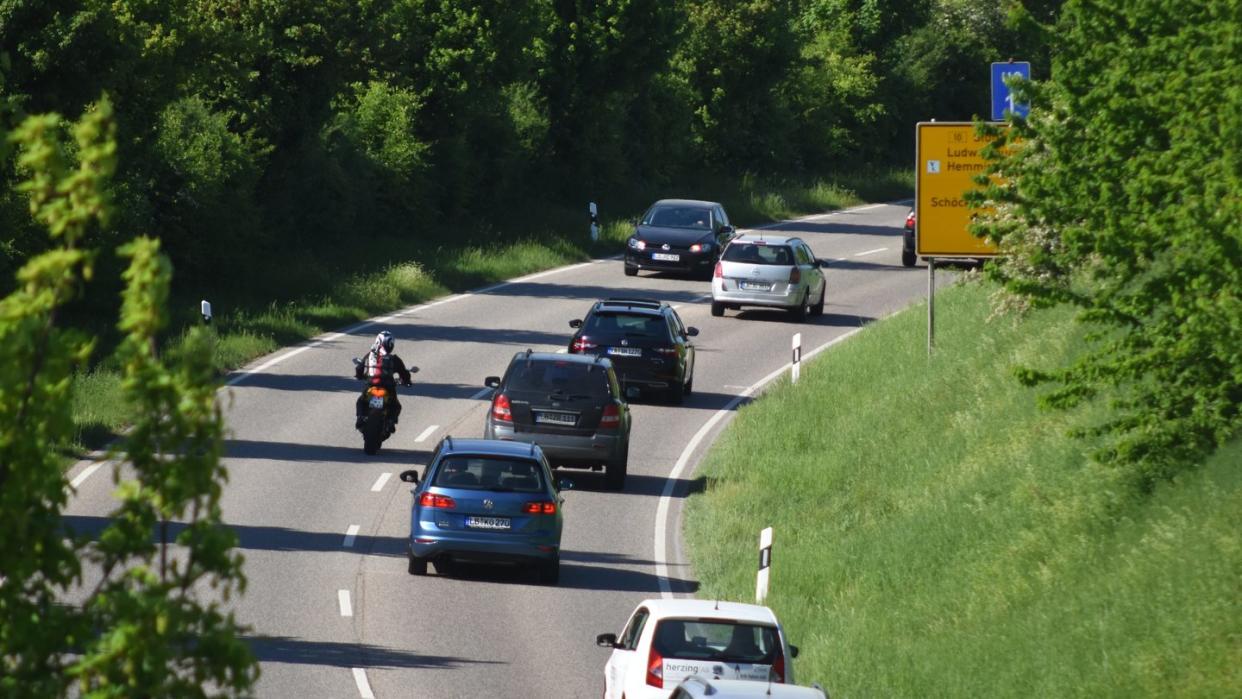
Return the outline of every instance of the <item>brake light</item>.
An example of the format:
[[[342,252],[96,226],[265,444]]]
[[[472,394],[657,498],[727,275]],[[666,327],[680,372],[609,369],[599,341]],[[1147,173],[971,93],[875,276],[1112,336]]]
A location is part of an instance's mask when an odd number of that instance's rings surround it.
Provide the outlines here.
[[[620,414],[619,410],[615,404],[610,404],[605,406],[599,424],[600,428],[614,428],[619,427],[620,421]]]
[[[663,688],[663,662],[664,658],[659,654],[653,645],[649,652],[648,665],[646,675],[646,684],[659,688]]]
[[[713,274],[714,278],[723,278],[722,263],[718,261],[715,266]]]
[[[420,497],[419,502],[420,506],[425,508],[454,509],[455,505],[454,499],[448,496],[441,495],[428,492],[424,492]]]
[[[915,220],[916,222],[915,214],[912,210],[908,215],[905,221],[905,228],[908,230],[913,230],[915,227]]]
[[[592,342],[590,342],[588,337],[582,335],[582,337],[574,339],[571,345],[571,350],[574,352],[583,352],[596,349],[599,344]]]
[[[524,505],[523,512],[527,514],[537,514],[551,515],[556,513],[556,503],[549,501],[541,502],[529,502]]]
[[[382,398],[386,396],[386,389],[379,387],[372,387],[369,391],[372,396]]]
[[[801,275],[799,267],[794,266],[791,271],[789,278],[789,284],[796,284],[800,282]]]
[[[494,398],[492,409],[492,415],[494,419],[507,422],[513,422],[510,402],[506,395],[501,393]]]
[[[774,661],[770,672],[771,680],[776,683],[785,683],[785,663],[783,653],[777,655]]]

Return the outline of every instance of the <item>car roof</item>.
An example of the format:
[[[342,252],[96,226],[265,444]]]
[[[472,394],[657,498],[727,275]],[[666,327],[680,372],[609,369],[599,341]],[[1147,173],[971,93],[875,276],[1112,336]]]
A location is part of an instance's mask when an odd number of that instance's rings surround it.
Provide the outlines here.
[[[449,436],[444,438],[441,456],[465,454],[473,455],[530,458],[535,456],[537,447],[531,443],[501,440],[471,439],[456,439]]]
[[[774,625],[778,623],[775,614],[767,606],[726,601],[678,598],[671,599],[653,598],[642,601],[641,605],[646,607],[653,618],[687,617],[732,619],[743,621]]]
[[[642,298],[624,298],[614,297],[597,301],[593,310],[606,310],[612,312],[635,312],[655,315],[661,314],[668,304],[658,300]]]
[[[573,354],[550,352],[535,352],[530,349],[514,354],[513,361],[523,361],[527,360],[536,361],[552,361],[583,364],[592,364],[603,363],[599,360],[610,361],[605,357],[598,357],[593,355],[579,354]]]
[[[820,688],[749,680],[709,678],[703,675],[696,674],[686,678],[680,686],[687,688],[695,683],[701,685],[703,690],[699,695],[705,697],[719,697],[723,699],[745,699],[749,697],[772,697],[792,699],[821,699],[826,696]]]
[[[696,206],[705,208],[719,206],[721,205],[717,202],[703,200],[685,199],[663,199],[655,202],[651,207],[664,205],[681,206]]]
[[[787,245],[794,241],[801,241],[800,237],[794,236],[765,234],[759,233],[750,233],[738,236],[732,240],[730,244],[762,242],[771,245]]]

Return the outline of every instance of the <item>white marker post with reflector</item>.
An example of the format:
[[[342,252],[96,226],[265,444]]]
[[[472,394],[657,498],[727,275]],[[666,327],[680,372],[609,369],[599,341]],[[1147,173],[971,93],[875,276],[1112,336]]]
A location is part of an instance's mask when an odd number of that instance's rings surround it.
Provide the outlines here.
[[[801,349],[801,333],[795,333],[792,339],[791,382],[796,384],[800,375]]]
[[[761,530],[759,566],[757,577],[756,596],[757,603],[762,604],[767,597],[769,586],[769,571],[771,564],[771,552],[773,540],[773,529],[769,527]]]
[[[206,300],[202,300],[200,306],[200,311],[205,323],[210,323],[212,319],[212,307],[210,302]]]
[[[596,202],[589,202],[589,206],[590,236],[592,241],[598,241],[600,229],[598,215],[598,208]]]

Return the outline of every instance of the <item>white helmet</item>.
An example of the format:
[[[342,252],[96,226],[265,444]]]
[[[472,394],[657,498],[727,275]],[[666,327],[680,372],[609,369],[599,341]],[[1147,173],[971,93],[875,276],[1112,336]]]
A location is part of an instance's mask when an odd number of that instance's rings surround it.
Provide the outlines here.
[[[385,330],[378,333],[371,348],[371,352],[378,352],[382,348],[385,353],[392,353],[395,346],[395,341],[393,336],[390,332]]]

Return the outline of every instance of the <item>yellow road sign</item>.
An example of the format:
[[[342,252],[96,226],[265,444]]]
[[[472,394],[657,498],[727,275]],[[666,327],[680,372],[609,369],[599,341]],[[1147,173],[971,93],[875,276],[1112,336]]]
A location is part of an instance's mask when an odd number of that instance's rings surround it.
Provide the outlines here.
[[[917,255],[929,257],[986,257],[1000,254],[995,245],[969,234],[967,227],[978,210],[969,207],[963,197],[965,191],[978,188],[972,180],[973,176],[984,173],[987,165],[980,153],[988,141],[975,135],[973,124],[957,122],[919,122],[916,128],[916,195],[915,202]]]

